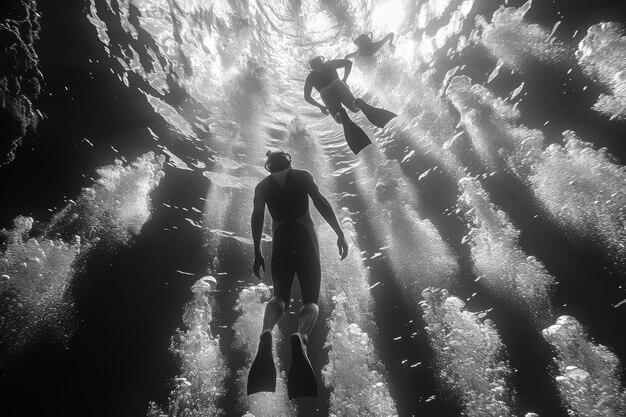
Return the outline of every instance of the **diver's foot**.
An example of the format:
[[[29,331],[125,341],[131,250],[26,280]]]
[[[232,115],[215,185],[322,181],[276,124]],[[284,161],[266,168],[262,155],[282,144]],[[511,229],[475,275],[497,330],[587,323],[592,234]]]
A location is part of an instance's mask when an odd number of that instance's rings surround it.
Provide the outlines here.
[[[298,332],[291,335],[292,357],[292,363],[288,373],[288,393],[289,399],[302,396],[313,397],[317,397],[318,393],[317,386],[317,382],[314,371],[307,356],[306,350],[306,346]]]
[[[261,335],[257,354],[249,372],[247,386],[247,395],[259,392],[275,392],[276,386],[276,369],[274,363],[272,349],[272,334],[270,330],[266,330]]]

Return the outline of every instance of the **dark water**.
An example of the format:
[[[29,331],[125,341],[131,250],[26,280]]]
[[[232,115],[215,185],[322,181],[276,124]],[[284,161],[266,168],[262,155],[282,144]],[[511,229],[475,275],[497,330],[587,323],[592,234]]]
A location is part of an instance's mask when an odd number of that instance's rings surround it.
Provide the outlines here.
[[[167,412],[175,377],[182,375],[180,358],[169,348],[176,329],[184,329],[183,312],[192,295],[190,288],[199,277],[219,272],[211,333],[218,336],[228,371],[217,407],[227,416],[246,413],[237,389],[236,372],[246,366],[247,355],[233,348],[238,312],[233,308],[242,289],[257,283],[250,273],[251,247],[234,239],[221,239],[216,247],[206,227],[193,227],[206,221],[209,191],[216,185],[199,169],[182,170],[173,162],[162,166],[162,178],[150,186],[148,219],[127,221],[136,232],[127,237],[104,221],[97,223],[99,210],[90,211],[91,233],[62,218],[50,233],[52,217],[94,183],[100,167],[113,165],[116,158],[131,162],[151,151],[172,161],[170,153],[187,162],[205,161],[207,171],[218,172],[220,156],[251,165],[261,161],[264,147],[257,141],[246,150],[246,139],[256,135],[273,138],[288,136],[289,104],[301,99],[295,92],[302,74],[294,75],[270,93],[287,95],[282,114],[269,116],[259,126],[247,127],[245,117],[234,111],[229,120],[240,126],[238,142],[229,143],[207,126],[196,126],[189,135],[158,112],[147,98],[159,97],[188,121],[223,113],[204,97],[212,97],[212,91],[202,91],[172,75],[158,75],[169,84],[163,95],[138,74],[128,70],[128,88],[117,75],[125,71],[116,59],[134,48],[145,71],[172,57],[156,51],[163,47],[145,30],[132,37],[121,25],[115,8],[131,10],[131,22],[145,3],[129,7],[120,2],[93,1],[99,17],[106,24],[111,43],[108,53],[88,18],[90,2],[70,0],[38,3],[42,29],[35,45],[43,78],[42,91],[35,106],[45,116],[17,150],[15,160],[0,167],[0,180],[4,189],[0,226],[10,230],[17,215],[35,219],[30,235],[41,240],[59,238],[68,243],[76,233],[88,244],[72,263],[73,269],[59,305],[72,306],[48,321],[13,308],[19,296],[3,293],[2,380],[5,415],[40,415],[59,411],[65,415],[144,416],[151,401]],[[540,332],[564,314],[578,319],[594,343],[606,346],[621,363],[626,357],[626,341],[623,336],[624,290],[626,266],[622,254],[604,234],[587,234],[548,215],[526,182],[500,162],[486,168],[467,131],[453,148],[469,176],[497,172],[480,180],[493,205],[507,213],[510,226],[521,231],[517,247],[526,256],[535,256],[556,283],[550,289],[551,314],[536,319],[513,298],[474,281],[478,277],[469,244],[462,239],[468,233],[468,219],[454,213],[460,193],[455,175],[434,155],[415,145],[407,132],[392,128],[378,136],[385,159],[399,160],[404,183],[419,194],[415,209],[421,218],[430,220],[458,263],[447,289],[466,302],[467,311],[486,311],[504,347],[501,353],[511,369],[504,398],[514,415],[566,416],[569,405],[560,398],[554,352]],[[371,216],[375,208],[371,199],[376,181],[362,182],[363,167],[377,158],[335,177],[334,192],[355,195],[333,199],[335,208],[346,207],[354,223],[354,253],[362,252],[372,288],[373,329],[368,329],[398,415],[450,416],[495,414],[468,411],[469,392],[441,380],[440,348],[428,335],[420,294],[425,285],[405,285],[397,259],[411,255],[382,250],[383,256],[372,257],[390,242],[381,230],[387,218]],[[464,65],[455,75],[465,75],[504,98],[523,81],[525,85],[518,123],[543,132],[547,144],[563,142],[561,131],[572,130],[596,149],[605,146],[622,173],[626,162],[625,121],[591,110],[599,95],[611,89],[590,79],[577,65],[569,76],[558,65],[531,57],[513,73],[505,68],[492,82],[486,82],[496,63],[484,47],[468,46],[462,54],[448,55],[442,47],[434,55],[432,81],[441,84],[448,69]],[[626,22],[626,6],[621,2],[579,0],[534,3],[523,20],[550,29],[561,20],[555,37],[575,50],[590,25],[603,21]],[[328,361],[328,349],[324,347],[332,312],[331,303],[322,301],[322,312],[309,349],[318,373]],[[322,2],[340,24],[332,26],[334,38],[344,38],[366,23],[343,15],[366,3],[330,5]],[[233,199],[241,198],[242,214],[233,209],[219,228],[248,239],[245,186]],[[320,398],[298,400],[299,415],[329,415],[331,390],[320,379]],[[345,153],[335,151],[336,138],[318,145],[318,155],[338,174]],[[461,33],[468,35],[475,15],[491,16],[501,3],[476,0]],[[94,199],[94,207],[107,207],[117,201],[132,201],[138,190],[111,190],[111,201]],[[314,139],[333,129],[299,109]],[[625,378],[618,363],[618,375],[597,385],[616,383],[623,407]],[[451,132],[462,115],[452,100],[446,101]],[[422,31],[432,36],[448,17],[451,7]],[[295,326],[294,315],[288,315],[279,327],[287,336]],[[177,68],[193,68],[187,79],[196,78],[199,70],[181,58]],[[239,28],[234,26],[220,29],[235,43]],[[251,12],[246,28],[267,22]],[[419,78],[429,65],[415,65],[410,76]],[[307,2],[293,2],[290,6],[306,14]],[[391,230],[392,244],[403,246],[402,237]],[[231,2],[231,8],[239,13],[250,4]],[[247,171],[234,169],[233,177],[255,176]],[[287,349],[278,351],[284,364],[290,363]],[[159,162],[147,162],[138,171],[153,169]],[[605,366],[589,355],[590,368]],[[272,76],[294,70],[287,63]],[[465,362],[468,375],[481,372]],[[419,176],[434,166],[440,167],[424,178]],[[4,237],[2,251],[10,247],[10,238]],[[121,168],[111,170],[113,183]],[[469,341],[484,337],[470,332]],[[406,112],[419,105],[408,102]],[[624,182],[617,201],[626,193]],[[263,145],[282,143],[266,139]],[[417,151],[405,161],[410,148]],[[488,335],[490,346],[498,339]]]

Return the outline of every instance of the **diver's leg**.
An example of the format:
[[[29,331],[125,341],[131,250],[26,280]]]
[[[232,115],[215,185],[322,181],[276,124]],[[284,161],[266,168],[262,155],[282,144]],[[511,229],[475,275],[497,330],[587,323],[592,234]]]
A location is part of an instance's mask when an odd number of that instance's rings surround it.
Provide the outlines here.
[[[303,305],[299,313],[299,317],[298,332],[306,345],[309,336],[316,323],[319,311],[318,304],[321,280],[321,268],[318,254],[313,243],[312,239],[316,239],[316,236],[311,237],[305,227],[301,225],[302,241],[300,247],[301,251],[298,254],[298,266],[296,270],[302,294]]]
[[[308,357],[306,344],[310,333],[315,324],[318,314],[318,303],[321,274],[321,269],[319,261],[319,256],[313,244],[312,237],[303,225],[297,225],[298,239],[294,243],[293,251],[297,264],[296,271],[300,284],[302,294],[303,306],[300,310],[298,332],[291,335],[292,361],[288,374],[288,395],[290,399],[301,396],[316,397],[318,393],[315,372]]]
[[[355,102],[355,98],[353,94],[347,84],[341,80],[334,80],[330,87],[341,103],[352,112],[359,112],[359,107]]]
[[[289,306],[295,270],[293,263],[290,258],[289,249],[291,245],[290,240],[286,233],[285,224],[277,229],[273,237],[273,243],[271,265],[271,271],[273,282],[273,296],[267,303],[263,320],[263,331],[268,330],[272,331],[280,318]]]
[[[320,97],[327,109],[330,114],[338,124],[342,123],[341,117],[339,113],[341,109],[341,102],[333,87],[333,82],[328,86],[320,90]]]
[[[259,392],[275,392],[276,384],[276,370],[273,355],[272,330],[284,312],[289,303],[291,288],[295,271],[292,262],[288,262],[289,248],[290,244],[280,227],[274,235],[271,268],[274,287],[274,294],[266,306],[263,321],[263,330],[260,336],[257,353],[248,374],[247,387],[247,394],[250,395]]]
[[[285,310],[285,302],[280,298],[274,295],[268,302],[266,306],[263,321],[263,331],[269,330],[271,332],[284,312]]]
[[[319,312],[319,308],[317,304],[312,302],[304,304],[300,310],[299,315],[298,333],[300,334],[302,341],[306,344],[309,336],[316,322]]]

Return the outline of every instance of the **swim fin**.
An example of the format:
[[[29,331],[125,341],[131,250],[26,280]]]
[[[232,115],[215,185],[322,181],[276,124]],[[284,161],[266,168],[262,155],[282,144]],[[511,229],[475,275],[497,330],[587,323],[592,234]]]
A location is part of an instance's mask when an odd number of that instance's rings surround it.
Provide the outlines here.
[[[247,395],[259,392],[275,392],[276,388],[276,369],[274,363],[272,351],[272,336],[271,331],[267,330],[261,334],[258,352],[249,372],[247,384]]]
[[[369,121],[376,126],[382,129],[389,121],[397,116],[397,114],[387,110],[381,108],[377,108],[372,106],[368,104],[360,98],[355,99],[356,103]]]
[[[341,116],[341,119],[345,137],[348,144],[350,148],[354,153],[354,154],[358,154],[362,149],[371,144],[371,141],[365,132],[350,119],[345,109],[342,108],[339,112]]]
[[[288,373],[288,396],[290,400],[296,397],[317,397],[318,393],[316,376],[306,353],[306,348],[303,341],[298,333],[294,333],[291,337],[292,353],[292,363]]]

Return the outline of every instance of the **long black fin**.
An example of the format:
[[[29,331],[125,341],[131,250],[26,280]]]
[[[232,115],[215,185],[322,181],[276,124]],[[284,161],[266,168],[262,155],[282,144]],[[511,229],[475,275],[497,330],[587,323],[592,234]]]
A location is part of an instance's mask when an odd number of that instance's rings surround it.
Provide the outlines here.
[[[318,397],[317,379],[314,371],[306,354],[306,349],[299,334],[295,333],[291,336],[292,354],[292,363],[288,373],[288,396],[290,400],[297,397]]]
[[[356,155],[363,149],[367,146],[371,144],[371,141],[365,132],[357,125],[350,119],[345,109],[341,109],[340,112],[345,137],[348,144],[350,148]]]
[[[276,370],[273,358],[272,349],[272,335],[270,331],[266,331],[261,334],[258,352],[249,372],[247,384],[247,395],[259,392],[275,392],[276,388]]]
[[[368,104],[364,101],[359,98],[355,100],[357,104],[366,117],[371,123],[380,128],[385,127],[388,122],[393,118],[397,117],[397,114],[387,110],[380,108],[374,107]]]

